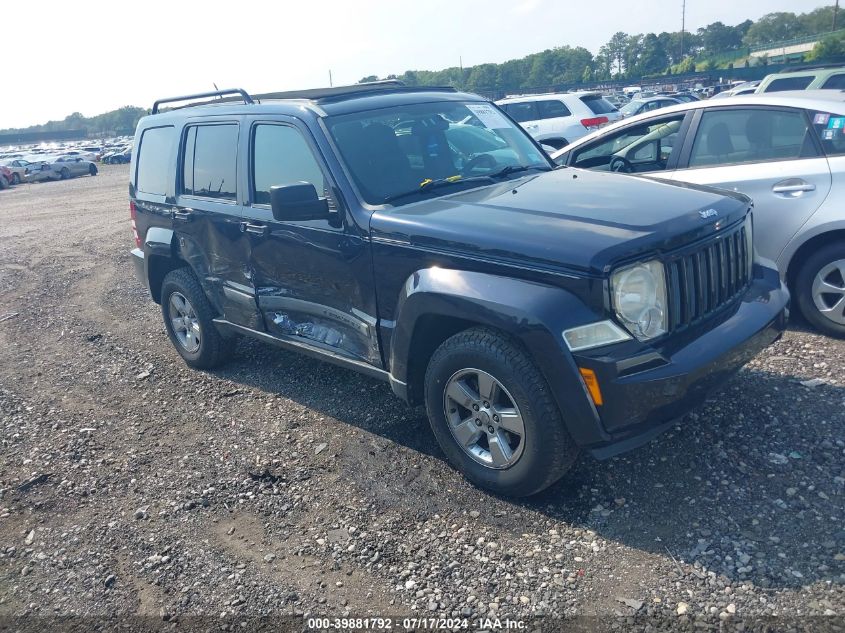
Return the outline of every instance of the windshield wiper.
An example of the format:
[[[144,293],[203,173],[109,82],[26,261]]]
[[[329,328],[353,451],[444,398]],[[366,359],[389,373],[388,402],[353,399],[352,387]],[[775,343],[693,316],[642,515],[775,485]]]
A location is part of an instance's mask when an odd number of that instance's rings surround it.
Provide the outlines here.
[[[459,175],[456,175],[445,178],[437,179],[426,179],[422,181],[417,189],[404,192],[385,197],[384,202],[389,203],[405,197],[422,194],[427,191],[451,185],[458,184],[481,182],[492,183],[496,182],[492,175],[484,175],[469,177],[463,177]]]
[[[497,172],[487,175],[491,178],[501,178],[511,174],[534,169],[539,169],[543,171],[551,171],[553,168],[542,165],[531,165],[527,166],[515,165],[508,165]]]

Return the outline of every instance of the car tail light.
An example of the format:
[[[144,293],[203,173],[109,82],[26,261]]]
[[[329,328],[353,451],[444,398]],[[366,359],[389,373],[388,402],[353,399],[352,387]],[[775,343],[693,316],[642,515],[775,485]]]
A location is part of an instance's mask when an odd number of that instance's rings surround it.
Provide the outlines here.
[[[587,128],[594,127],[598,127],[606,123],[610,120],[604,116],[599,117],[587,118],[581,120],[582,125]]]
[[[142,242],[140,236],[138,232],[136,223],[137,215],[137,210],[134,201],[130,201],[130,214],[132,230],[135,243],[137,248],[142,248]]]

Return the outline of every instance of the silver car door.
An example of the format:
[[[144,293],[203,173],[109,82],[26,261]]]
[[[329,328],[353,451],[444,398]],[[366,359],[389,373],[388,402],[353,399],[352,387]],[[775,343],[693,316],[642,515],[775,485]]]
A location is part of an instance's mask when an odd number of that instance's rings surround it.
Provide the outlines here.
[[[672,175],[675,180],[718,187],[743,193],[751,197],[754,202],[755,241],[758,253],[776,262],[789,240],[824,201],[831,189],[831,175],[828,163],[822,154],[812,133],[806,113],[802,109],[761,106],[727,106],[702,110],[684,146],[680,163],[687,168],[676,170]]]

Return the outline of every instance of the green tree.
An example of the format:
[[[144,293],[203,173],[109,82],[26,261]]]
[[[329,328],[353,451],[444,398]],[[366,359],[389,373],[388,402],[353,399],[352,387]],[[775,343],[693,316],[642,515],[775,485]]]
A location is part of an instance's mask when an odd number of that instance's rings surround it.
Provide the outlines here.
[[[378,77],[375,75],[370,75],[365,77],[364,77],[359,80],[358,83],[367,83],[371,82],[378,81]]]
[[[817,42],[805,59],[808,61],[841,57],[845,56],[845,34],[838,33],[825,37]]]
[[[775,12],[763,16],[749,28],[744,38],[744,44],[751,46],[772,43],[797,37],[805,34],[801,24],[795,14],[791,12]]]

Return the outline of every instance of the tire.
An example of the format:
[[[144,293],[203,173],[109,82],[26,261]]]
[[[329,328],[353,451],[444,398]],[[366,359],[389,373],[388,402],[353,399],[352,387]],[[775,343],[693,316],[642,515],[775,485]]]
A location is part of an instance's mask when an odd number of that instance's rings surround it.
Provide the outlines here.
[[[15,185],[19,185],[21,182],[20,175],[16,172],[14,172],[12,176],[12,183]]]
[[[433,354],[425,374],[425,401],[428,418],[435,436],[450,463],[474,484],[498,494],[520,497],[538,493],[560,479],[576,460],[579,450],[565,428],[561,414],[552,397],[547,383],[528,355],[514,343],[496,331],[484,328],[472,328],[448,338]],[[506,426],[517,428],[516,420],[521,420],[522,436],[505,432],[512,461],[495,463],[493,438],[500,439]],[[498,395],[486,401],[480,392],[488,390],[480,386],[482,377],[488,385],[491,377],[497,385]],[[462,405],[449,395],[457,392],[460,398],[470,395]],[[481,427],[479,441],[472,445],[469,433],[477,433]],[[463,436],[465,448],[456,440]],[[506,451],[498,450],[499,457]]]
[[[212,369],[225,363],[233,353],[235,340],[223,337],[212,322],[215,314],[197,279],[189,269],[181,268],[172,271],[166,275],[162,283],[161,302],[162,313],[169,338],[176,349],[189,366],[199,369]],[[174,329],[180,324],[174,324],[173,318],[182,319],[186,331]],[[185,308],[183,300],[187,302],[187,308],[180,311],[179,307]],[[186,312],[189,323],[185,322]],[[189,337],[188,332],[192,334],[194,338]]]
[[[4,190],[8,188],[9,187],[9,183],[5,176],[0,176],[0,190]]]
[[[62,181],[70,178],[70,173],[67,167],[63,167],[60,172],[61,177]]]
[[[796,276],[795,297],[802,315],[816,328],[822,333],[839,338],[845,338],[845,242],[839,241],[824,246],[806,259]],[[826,308],[831,309],[827,313],[822,310]],[[826,282],[826,286],[821,285],[822,281]],[[830,292],[823,291],[830,288]]]
[[[98,174],[98,170],[96,166],[93,163],[89,165],[89,175],[93,177],[97,175]]]

